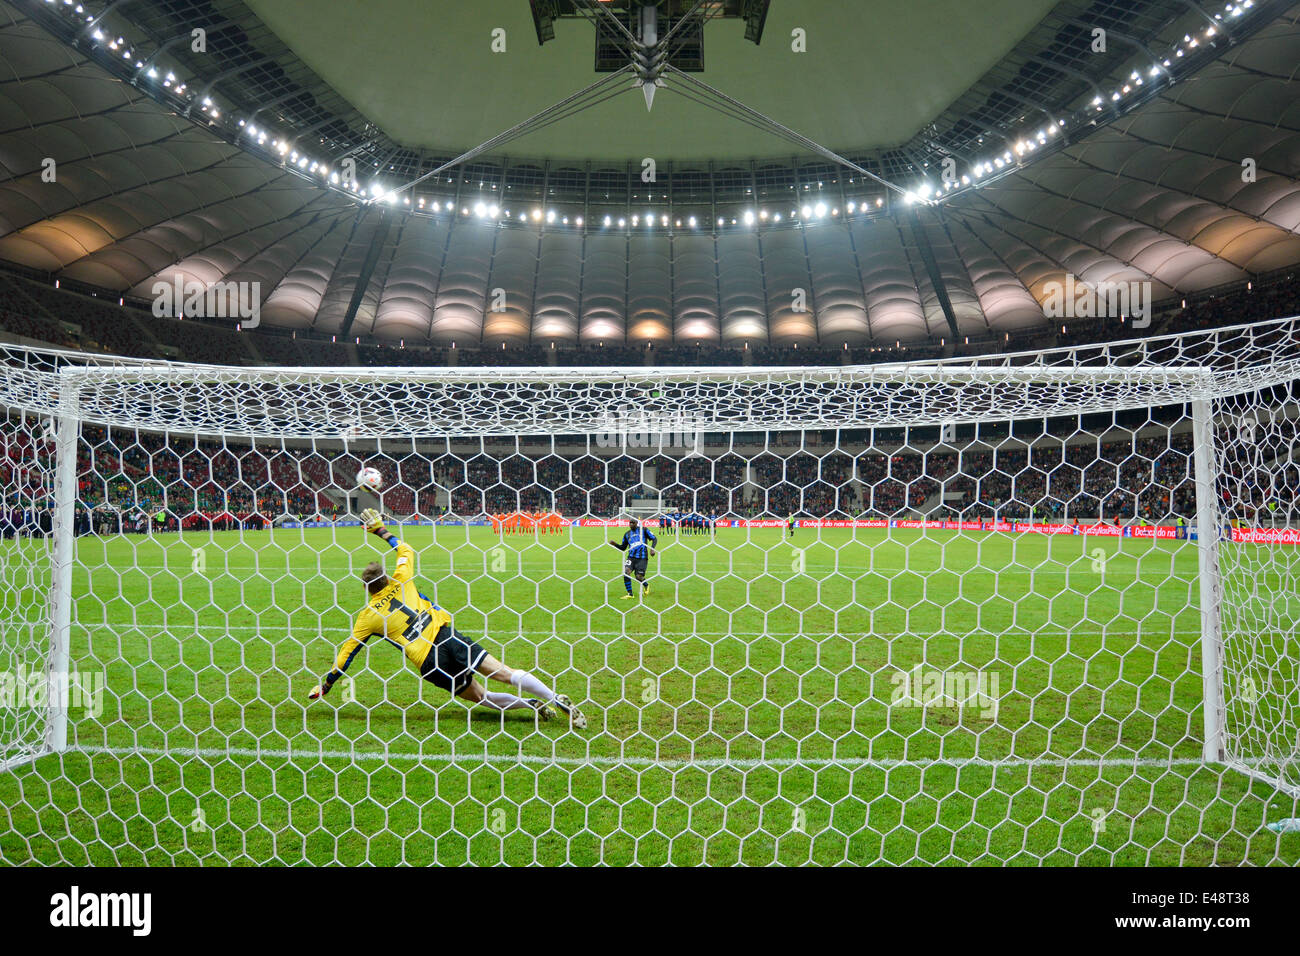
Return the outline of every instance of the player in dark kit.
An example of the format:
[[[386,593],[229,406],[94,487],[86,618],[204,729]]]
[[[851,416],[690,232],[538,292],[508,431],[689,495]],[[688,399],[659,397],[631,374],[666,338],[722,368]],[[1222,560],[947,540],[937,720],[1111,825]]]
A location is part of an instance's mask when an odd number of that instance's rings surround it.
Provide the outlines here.
[[[632,574],[641,583],[643,594],[648,596],[650,592],[649,584],[646,579],[648,558],[656,554],[654,547],[657,543],[656,535],[640,526],[636,518],[629,518],[629,530],[624,535],[621,542],[609,541],[610,545],[625,553],[625,560],[623,570],[623,581],[627,593],[622,600],[627,600],[633,598]]]

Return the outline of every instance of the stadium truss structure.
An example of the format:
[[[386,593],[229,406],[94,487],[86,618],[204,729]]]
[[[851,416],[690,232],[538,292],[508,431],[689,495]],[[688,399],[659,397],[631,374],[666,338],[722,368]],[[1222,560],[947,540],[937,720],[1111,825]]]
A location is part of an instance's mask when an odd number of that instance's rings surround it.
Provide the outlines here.
[[[242,2],[235,0],[218,8],[199,0],[137,0],[131,4],[97,3],[75,12],[33,0],[15,0],[15,6],[52,34],[173,111],[200,119],[221,136],[295,172],[294,165],[274,150],[245,142],[243,120],[285,130],[323,154],[317,158],[354,157],[361,168],[390,171],[398,184],[415,180],[455,159],[468,142],[441,151],[416,148],[394,139],[314,72]],[[971,163],[994,142],[1019,140],[1027,117],[1052,122],[1096,97],[1091,119],[1110,122],[1215,57],[1224,44],[1238,44],[1291,5],[1279,0],[1255,0],[1248,6],[1229,3],[1221,13],[1176,0],[1063,0],[984,76],[906,142],[888,149],[844,150],[846,159],[891,182],[908,185],[941,167],[949,157]],[[562,201],[593,212],[608,201],[609,190],[628,195],[638,187],[640,167],[506,160],[499,152],[475,158],[433,195],[462,204],[461,188],[483,181],[511,187],[518,202]],[[848,175],[841,164],[800,149],[800,160],[768,159],[750,188],[754,170],[722,164],[689,164],[664,178],[682,206],[703,204],[713,218],[736,215],[768,190],[781,199],[787,186],[832,179]],[[1219,36],[1181,50],[1132,97],[1110,98],[1116,64],[1092,51],[1093,31],[1100,26],[1111,32],[1119,49],[1141,61],[1140,69],[1164,59],[1169,40],[1209,27]],[[212,54],[188,50],[191,29],[204,27],[214,39]],[[173,66],[186,83],[149,82],[148,68]],[[772,156],[782,155],[774,138]],[[876,214],[863,205],[863,217]],[[1065,145],[1065,135],[1051,149]]]
[[[1300,318],[1228,329],[994,359],[834,368],[618,369],[246,369],[170,364],[4,346],[0,374],[1,551],[0,712],[5,859],[50,862],[1293,862],[1294,854],[1267,826],[1300,801],[1300,657],[1296,560]],[[373,646],[334,700],[304,701],[359,609],[357,498],[351,477],[364,462],[386,474],[381,503],[419,554],[418,578],[493,655],[549,678],[589,712],[585,731],[450,704]],[[624,604],[604,532],[632,501],[653,495],[708,522],[695,535],[661,515],[651,591]],[[568,518],[564,534],[503,537],[491,515],[544,507]]]

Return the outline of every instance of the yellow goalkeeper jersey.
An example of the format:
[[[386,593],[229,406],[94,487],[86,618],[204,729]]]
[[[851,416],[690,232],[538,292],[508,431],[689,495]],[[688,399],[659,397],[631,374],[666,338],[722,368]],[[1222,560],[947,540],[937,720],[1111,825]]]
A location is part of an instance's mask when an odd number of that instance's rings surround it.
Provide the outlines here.
[[[389,538],[389,544],[396,549],[397,565],[390,577],[388,586],[369,597],[366,605],[356,617],[351,636],[340,649],[336,658],[335,670],[343,672],[371,637],[380,636],[403,651],[407,659],[418,669],[424,662],[440,629],[451,622],[452,616],[419,591],[413,580],[415,556],[414,549],[394,537]]]

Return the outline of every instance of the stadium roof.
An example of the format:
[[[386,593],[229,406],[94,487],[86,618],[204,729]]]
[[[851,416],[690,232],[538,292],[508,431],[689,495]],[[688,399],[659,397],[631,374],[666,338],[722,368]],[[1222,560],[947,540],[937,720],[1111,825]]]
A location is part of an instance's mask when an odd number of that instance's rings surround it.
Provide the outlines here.
[[[505,127],[534,104],[508,101],[487,83],[466,84],[469,63],[449,28],[433,47],[455,63],[446,104],[437,98],[437,58],[421,58],[393,0],[336,18],[284,14],[297,2],[205,5],[205,16],[236,23],[251,47],[241,62],[208,75],[184,72],[176,33],[148,20],[165,9],[151,0],[91,7],[84,27],[61,25],[42,0],[0,1],[0,59],[10,75],[0,94],[0,259],[59,278],[148,299],[157,281],[258,282],[264,322],[289,327],[469,345],[535,341],[883,343],[1002,332],[1042,325],[1046,285],[1072,275],[1084,281],[1150,281],[1156,300],[1300,263],[1300,29],[1300,8],[1261,1],[1219,20],[1196,4],[1128,3],[1130,21],[1112,29],[1104,76],[1072,65],[1046,79],[1043,34],[1085,36],[1090,9],[1119,17],[1112,4],[1059,3],[1038,24],[998,22],[1014,49],[1004,55],[993,32],[972,28],[970,50],[917,81],[916,89],[866,118],[853,85],[887,81],[891,63],[811,58],[796,82],[754,87],[754,105],[839,149],[881,147],[858,160],[905,188],[934,190],[910,201],[816,155],[791,155],[777,167],[761,160],[758,129],[729,134],[728,117],[706,124],[701,113],[659,132],[685,164],[669,195],[638,194],[635,164],[605,176],[647,115],[639,97],[624,99],[627,120],[586,150],[603,113],[574,116],[518,143],[543,157],[569,143],[578,160],[481,158],[474,166],[376,202],[330,184],[342,159],[386,151],[386,190],[438,165],[439,152],[473,145],[485,130]],[[739,96],[748,81],[726,71],[787,45],[791,10],[838,6],[775,1],[763,47],[713,40],[740,28],[726,22],[709,25],[705,80]],[[527,18],[507,25],[530,90],[549,76],[551,56],[574,61],[564,36],[590,27],[560,23],[556,43],[537,48]],[[275,137],[276,125],[307,88],[323,118]],[[139,14],[139,41],[92,35],[114,10]],[[959,171],[985,171],[946,194],[937,167],[950,155]],[[702,168],[688,155],[712,131],[726,140]],[[839,21],[814,12],[806,17],[811,43]],[[283,94],[252,84],[271,64],[280,71]],[[863,10],[857,32],[865,45],[884,22]],[[480,33],[491,18],[464,12],[452,25]],[[925,33],[930,18],[915,13],[898,34]],[[591,66],[585,53],[560,83],[568,86]],[[661,93],[651,117],[672,117],[671,98]],[[1007,111],[990,120],[993,103],[1013,104],[1021,125]],[[272,130],[270,144],[246,133],[257,124]],[[400,21],[372,31],[386,11]]]
[[[774,0],[760,46],[745,40],[741,21],[715,19],[704,25],[704,80],[834,150],[889,148],[910,139],[1000,60],[1055,4],[1056,0],[930,0],[922,7],[904,3],[856,4]],[[405,145],[454,154],[486,140],[593,82],[594,26],[583,20],[557,20],[554,41],[538,45],[526,0],[499,0],[493,3],[432,4],[424,0],[368,0],[363,15],[320,16],[320,0],[247,0],[249,6],[310,68],[384,132]],[[788,157],[791,150],[767,132],[717,113],[667,87],[649,112],[629,81],[620,95],[518,140],[508,148],[513,155],[623,161],[649,156],[665,160]],[[805,32],[808,52],[793,52],[795,29]],[[493,30],[504,30],[505,52],[492,51]]]

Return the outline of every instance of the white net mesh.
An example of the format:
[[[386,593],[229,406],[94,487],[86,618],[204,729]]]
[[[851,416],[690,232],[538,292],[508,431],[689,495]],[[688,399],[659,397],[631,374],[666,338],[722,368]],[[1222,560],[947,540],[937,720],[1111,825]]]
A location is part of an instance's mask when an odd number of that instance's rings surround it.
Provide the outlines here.
[[[1222,637],[1226,710],[1224,747],[1229,757],[1270,780],[1281,780],[1293,794],[1300,783],[1300,651],[1296,581],[1300,572],[1295,545],[1300,544],[1300,513],[1295,494],[1300,485],[1300,443],[1296,442],[1300,408],[1293,386],[1225,398],[1215,402],[1220,509],[1236,528],[1237,544],[1221,549],[1218,562],[1222,579]]]
[[[43,750],[47,724],[46,686],[48,682],[51,621],[49,600],[53,488],[51,426],[49,418],[18,410],[9,410],[0,423],[0,485],[5,490],[0,505],[0,654],[0,764],[29,759]]]
[[[1289,320],[1246,328],[989,361],[826,369],[219,370],[5,348],[1,384],[5,505],[30,502],[47,522],[5,527],[3,668],[39,668],[61,699],[14,692],[3,704],[5,859],[47,862],[1083,862],[1297,862],[1297,849],[1265,826],[1299,814],[1295,542],[1297,323]],[[359,530],[356,514],[375,500],[354,485],[363,464],[385,476],[378,502],[416,553],[416,581],[486,652],[571,697],[589,719],[585,729],[451,700],[376,638],[323,701],[306,702],[364,604],[358,573],[388,549]],[[646,517],[658,540],[645,583],[605,541],[621,538],[629,512]],[[54,420],[67,423],[56,455]]]

